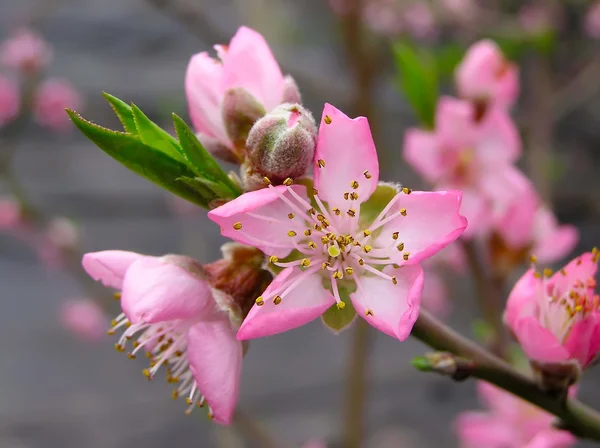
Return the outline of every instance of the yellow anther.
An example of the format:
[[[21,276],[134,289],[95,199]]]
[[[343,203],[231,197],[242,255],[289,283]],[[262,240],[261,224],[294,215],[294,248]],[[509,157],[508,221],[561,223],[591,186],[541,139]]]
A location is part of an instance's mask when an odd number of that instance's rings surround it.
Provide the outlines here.
[[[403,251],[404,249],[404,243],[400,242],[402,243],[399,243],[396,247],[398,251]]]
[[[146,378],[151,379],[152,377],[150,370],[147,368],[146,368],[141,371]]]
[[[371,234],[370,230],[366,229],[365,231],[364,229],[363,235],[366,237],[370,235]]]
[[[365,170],[363,173],[364,177],[367,179],[371,179],[372,176],[371,175],[368,170]]]
[[[279,261],[278,257],[273,255],[269,257],[269,263],[272,263],[273,264],[278,262]]]
[[[115,300],[120,300],[121,298],[121,293],[119,292],[115,292],[113,296]]]
[[[333,272],[332,277],[335,279],[342,279],[343,277],[343,273],[341,271],[337,270]]]
[[[318,224],[316,224],[313,226],[316,231],[321,231],[322,229],[322,227]]]
[[[132,353],[128,353],[128,355],[127,355],[129,359],[136,359],[136,355]]]
[[[173,400],[177,400],[178,396],[179,398],[179,394],[176,388],[174,391],[173,389],[172,396]]]
[[[357,212],[353,209],[349,209],[348,211],[347,209],[347,214],[351,217],[355,217],[356,213]]]
[[[539,279],[540,277],[541,279],[541,273],[537,272],[534,272],[534,277]]]
[[[321,223],[326,220],[325,216],[322,214],[318,214],[317,217],[318,221],[322,222]]]
[[[350,193],[349,192],[345,192],[344,195],[344,199],[346,200],[350,199],[349,198]]]
[[[403,258],[406,262],[409,258],[410,253],[409,252],[405,252],[403,255]]]
[[[310,266],[311,263],[309,259],[307,258],[303,258],[300,263],[302,267],[306,267]]]
[[[312,249],[316,249],[317,247],[317,245],[312,241],[311,240],[308,244],[308,247]]]
[[[275,305],[279,305],[282,301],[282,297],[278,295],[273,298],[273,302]]]
[[[404,194],[409,194],[413,191],[409,188],[405,187],[401,189]]]
[[[560,271],[563,276],[566,276],[567,274],[567,272],[563,267]]]
[[[312,187],[312,191],[313,195],[318,195],[319,192],[317,191],[319,190],[314,187]]]
[[[294,237],[298,234],[295,231],[291,230],[287,232],[287,235],[290,237]]]
[[[339,216],[341,214],[341,210],[338,208],[334,208],[332,209],[335,214],[335,215]]]
[[[271,185],[271,182],[269,178],[267,177],[263,177],[263,184],[267,186]]]
[[[351,200],[358,200],[358,196],[359,197],[357,193],[356,192],[352,192],[350,196]]]
[[[355,180],[352,180],[350,184],[351,188],[356,189],[359,187],[359,183]]]
[[[310,208],[307,212],[312,215],[315,215],[316,213],[315,209],[314,208]]]
[[[367,309],[366,311],[365,309],[365,315],[368,316],[373,316],[373,311],[371,309]]]
[[[120,352],[123,352],[125,348],[124,346],[118,343],[115,343],[114,346],[115,349]]]
[[[537,261],[537,257],[535,255],[531,255],[530,258],[530,262],[532,263],[536,263]]]
[[[294,213],[289,213],[288,216],[289,219],[293,219],[294,217]]]
[[[283,185],[287,186],[291,186],[293,183],[293,179],[288,177],[289,178],[287,178],[283,181]]]
[[[396,285],[398,283],[397,280],[396,276],[394,274],[391,279],[393,284]]]
[[[341,253],[341,252],[338,246],[334,245],[330,245],[327,249],[329,256],[334,257],[332,258],[338,257]]]
[[[330,263],[328,262],[323,262],[321,267],[323,270],[327,269],[330,265]]]
[[[264,304],[264,300],[262,296],[258,297],[255,301],[256,305],[259,306],[263,306]]]
[[[324,122],[329,125],[330,124],[332,123],[332,120],[330,116],[329,115],[325,115],[324,118]]]
[[[345,271],[348,275],[352,275],[353,273],[354,272],[352,267],[347,267],[346,266]]]
[[[242,224],[241,222],[237,222],[233,224],[233,228],[234,230],[238,230],[238,231],[242,229]]]
[[[328,244],[329,242],[329,238],[326,236],[321,236],[321,242],[324,244]]]
[[[362,265],[360,266],[364,265],[364,260],[361,258],[359,258],[358,261],[359,265]]]
[[[326,228],[330,226],[330,225],[329,221],[325,219],[325,220],[322,221],[322,224],[324,228]]]
[[[400,210],[400,214],[404,216],[407,216],[407,212],[406,208],[401,208]]]
[[[344,309],[346,305],[345,302],[341,301],[336,303],[338,304],[336,305],[339,310],[343,310]]]
[[[115,330],[111,329],[109,329],[108,331],[107,329],[107,334],[112,336],[113,335],[115,334]]]
[[[543,275],[546,277],[548,277],[552,276],[553,272],[552,269],[548,268],[545,268],[543,272]]]
[[[399,232],[393,232],[392,236],[394,240],[397,240],[399,236]]]
[[[323,168],[327,165],[326,164],[324,160],[323,159],[319,159],[318,161],[317,159],[317,163],[318,167]]]
[[[364,244],[363,249],[365,253],[369,253],[372,249],[373,248],[369,245],[365,245]]]
[[[311,229],[307,229],[304,231],[304,235],[306,236],[310,236],[312,233]]]

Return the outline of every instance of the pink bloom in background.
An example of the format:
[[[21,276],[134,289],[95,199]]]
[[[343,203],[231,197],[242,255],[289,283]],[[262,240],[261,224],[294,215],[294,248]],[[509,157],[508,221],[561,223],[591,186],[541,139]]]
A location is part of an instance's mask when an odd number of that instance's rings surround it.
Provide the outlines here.
[[[596,2],[589,8],[586,14],[585,21],[584,25],[585,31],[589,37],[596,39],[600,39],[600,2]]]
[[[408,336],[418,315],[423,276],[419,262],[434,254],[461,235],[468,222],[458,213],[461,197],[460,192],[411,192],[407,189],[382,203],[367,215],[368,201],[378,187],[379,166],[367,119],[363,117],[351,119],[327,103],[324,109],[317,142],[314,171],[314,190],[309,193],[304,185],[283,185],[246,193],[234,200],[209,212],[208,217],[220,225],[223,235],[241,243],[256,247],[271,256],[270,261],[283,269],[255,304],[238,332],[238,339],[250,339],[284,332],[312,321],[334,305],[342,310],[346,305],[339,293],[349,287],[357,289],[349,298],[359,315],[384,333],[402,340]],[[302,258],[295,261],[278,261],[296,249]]]
[[[441,0],[440,3],[443,8],[448,12],[458,21],[468,21],[472,20],[478,16],[479,10],[477,3],[473,0]]]
[[[172,255],[153,257],[125,251],[103,251],[84,255],[82,264],[87,273],[107,286],[121,290],[121,304],[123,312],[115,320],[111,333],[119,329],[125,330],[115,347],[124,352],[127,341],[138,335],[129,356],[134,357],[139,351],[146,350],[150,355],[151,367],[143,372],[151,380],[163,365],[167,370],[169,382],[179,383],[173,397],[185,397],[188,405],[187,414],[197,406],[208,405],[209,416],[219,423],[227,424],[231,423],[238,397],[242,358],[242,345],[236,338],[228,316],[218,306],[210,286],[204,279],[201,265],[187,257]]]
[[[13,198],[8,196],[0,197],[0,230],[6,231],[7,230],[14,230],[21,226],[22,220],[22,215],[21,204]]]
[[[557,23],[556,11],[550,6],[542,4],[526,4],[519,9],[517,17],[519,23],[524,30],[532,34],[537,34],[545,32],[555,27]]]
[[[476,121],[476,106],[469,102],[443,96],[438,103],[435,120],[436,126],[435,131],[412,129],[406,132],[404,143],[404,158],[417,172],[439,189],[458,189],[463,191],[463,205],[460,212],[468,219],[470,225],[464,235],[470,237],[488,230],[491,224],[490,219],[514,199],[527,179],[512,164],[521,155],[521,144],[518,132],[510,117],[502,110],[498,108],[490,109],[480,121]]]
[[[72,220],[64,217],[58,217],[51,220],[46,228],[40,234],[30,237],[34,242],[39,258],[46,267],[53,269],[63,267],[67,259],[68,253],[75,251],[78,245],[80,236],[78,228]]]
[[[97,304],[93,300],[87,299],[81,300],[73,300],[65,302],[61,306],[59,316],[61,322],[63,326],[77,336],[85,340],[96,341],[106,334],[106,330],[108,322],[104,314]]]
[[[282,76],[280,68],[264,38],[257,32],[246,27],[240,27],[228,46],[224,45],[215,46],[219,59],[214,59],[206,52],[198,53],[191,58],[186,72],[185,87],[191,119],[200,138],[209,150],[220,145],[235,153],[234,144],[228,134],[223,117],[224,98],[229,90],[242,88],[267,113],[283,102],[299,102],[299,94],[291,78]],[[249,103],[240,106],[240,108],[249,107]]]
[[[0,75],[0,127],[5,125],[17,117],[20,107],[20,94],[18,85],[12,81],[5,77]]]
[[[456,70],[455,75],[456,86],[461,97],[469,100],[491,104],[504,108],[508,108],[514,104],[519,94],[519,74],[518,67],[505,58],[497,44],[490,40],[483,40],[471,45],[464,58]]]
[[[487,411],[471,411],[461,413],[455,423],[455,428],[460,442],[460,446],[466,448],[567,448],[575,444],[576,439],[570,432],[553,429],[554,416],[515,396],[481,380],[477,385],[479,397],[486,407]]]
[[[388,36],[396,36],[403,30],[403,21],[396,0],[377,0],[366,2],[362,11],[364,21],[373,32]]]
[[[72,84],[68,81],[63,79],[54,78],[45,80],[39,87],[35,95],[33,109],[35,120],[42,126],[57,132],[63,132],[71,129],[72,125],[65,111],[66,108],[75,109],[80,109],[82,104],[82,100],[79,94]]]
[[[417,39],[430,39],[436,36],[437,32],[436,22],[430,7],[425,1],[417,1],[410,4],[403,12],[403,20],[408,31]]]
[[[504,320],[520,343],[525,353],[530,359],[543,363],[559,363],[575,359],[583,369],[593,360],[600,349],[600,297],[595,292],[598,255],[596,251],[578,256],[562,269],[550,277],[548,271],[542,275],[531,269],[517,282],[509,296],[504,316]]]
[[[26,29],[20,29],[7,39],[0,45],[0,63],[7,67],[27,73],[36,72],[46,67],[52,61],[53,53],[52,47],[47,43],[41,35],[32,30]]]

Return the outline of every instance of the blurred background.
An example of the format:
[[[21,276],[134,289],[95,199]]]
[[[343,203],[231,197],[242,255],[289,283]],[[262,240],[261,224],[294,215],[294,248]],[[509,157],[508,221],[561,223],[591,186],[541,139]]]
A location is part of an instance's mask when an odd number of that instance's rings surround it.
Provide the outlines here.
[[[359,15],[346,13],[344,1],[292,0],[0,0],[0,39],[5,39],[25,26],[36,30],[53,48],[53,59],[42,76],[69,80],[71,104],[50,100],[50,107],[77,106],[90,120],[114,128],[119,124],[101,94],[102,90],[135,103],[150,117],[168,129],[171,111],[187,117],[183,80],[190,55],[229,40],[242,23],[264,34],[285,73],[294,75],[306,105],[318,118],[326,101],[349,113],[360,109],[370,117],[379,151],[383,180],[397,180],[416,189],[422,184],[401,158],[403,131],[418,122],[396,85],[390,40],[407,36],[439,55],[444,91],[451,92],[451,70],[469,44],[482,36],[497,36],[508,56],[517,59],[522,71],[522,94],[516,112],[525,140],[524,166],[562,222],[575,224],[581,232],[578,253],[600,242],[600,39],[600,18],[588,17],[594,2],[447,1],[423,2],[431,11],[403,12],[398,20],[390,1],[375,1]],[[182,253],[207,263],[218,257],[223,238],[201,210],[180,201],[119,165],[70,127],[44,121],[40,112],[11,131],[0,129],[0,151],[3,163],[2,210],[5,232],[0,233],[0,448],[76,448],[194,446],[202,448],[260,446],[242,443],[235,431],[214,426],[199,412],[187,417],[162,382],[146,382],[141,374],[142,364],[113,350],[113,338],[75,329],[67,316],[71,300],[93,299],[115,315],[118,307],[108,293],[86,282],[77,262],[82,252],[110,249],[130,250],[149,254]],[[244,364],[240,408],[267,428],[281,447],[297,447],[309,439],[322,439],[335,448],[339,443],[350,333],[333,336],[318,321],[276,337],[254,341]],[[378,332],[370,331],[367,371],[367,446],[379,448],[456,446],[451,426],[457,412],[479,407],[473,381],[455,384],[446,378],[419,373],[408,362],[427,348],[413,339],[401,344]],[[450,286],[450,323],[465,334],[471,333],[470,321],[476,314],[471,283],[447,273]],[[9,222],[14,194],[26,201],[31,225],[14,231]],[[600,407],[597,371],[586,375],[581,394],[584,401]],[[356,25],[361,29],[369,67],[356,63]],[[84,309],[99,326],[104,318]]]

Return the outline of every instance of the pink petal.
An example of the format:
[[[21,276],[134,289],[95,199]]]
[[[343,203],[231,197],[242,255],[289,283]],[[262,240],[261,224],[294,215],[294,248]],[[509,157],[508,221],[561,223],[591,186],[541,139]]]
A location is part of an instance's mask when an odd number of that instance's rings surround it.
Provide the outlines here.
[[[196,324],[189,329],[187,340],[187,355],[191,370],[198,388],[205,398],[212,411],[215,421],[222,424],[231,424],[238,398],[243,354],[241,342],[236,339],[235,334],[227,318],[214,321],[204,321]]]
[[[289,231],[294,229],[298,233],[305,231],[299,220],[290,220],[287,215],[291,212],[297,213],[280,199],[280,194],[296,203],[285,186],[278,186],[273,188],[267,188],[247,193],[209,212],[208,217],[213,221],[220,225],[222,234],[238,242],[256,247],[268,254],[283,258],[287,256],[295,248],[292,238],[288,235]],[[305,187],[301,185],[291,186],[297,194],[308,201]],[[233,227],[237,225],[241,224],[241,229],[237,230]],[[257,218],[256,214],[265,218]]]
[[[520,278],[513,288],[508,298],[504,316],[504,322],[514,331],[519,317],[524,316],[532,316],[537,306],[536,298],[540,291],[541,285],[540,279],[535,277],[535,271],[531,268]]]
[[[568,352],[560,343],[552,332],[542,326],[534,316],[517,319],[514,329],[517,338],[525,354],[531,359],[543,362],[559,362],[568,360],[570,357]]]
[[[315,156],[314,185],[318,189],[320,198],[329,203],[330,208],[337,207],[344,210],[348,209],[348,202],[344,198],[344,192],[355,191],[359,198],[356,202],[361,203],[369,198],[378,186],[379,168],[376,150],[367,119],[363,117],[351,119],[342,112],[329,104],[325,104],[319,130]],[[358,189],[353,189],[350,185],[355,181],[359,183]],[[322,168],[317,164],[322,160],[325,164]],[[371,175],[367,180],[366,175]]]
[[[552,263],[568,255],[575,247],[579,239],[579,233],[575,226],[569,225],[560,226],[554,214],[547,207],[539,207],[536,214],[535,221],[535,244],[533,251],[540,263]]]
[[[251,339],[268,336],[284,332],[301,326],[319,317],[331,306],[335,303],[335,299],[329,290],[323,287],[321,275],[317,272],[311,275],[306,276],[300,285],[284,295],[279,305],[273,304],[273,297],[276,291],[281,289],[284,284],[288,284],[304,274],[295,268],[285,268],[274,280],[263,294],[264,303],[262,306],[254,305],[238,331],[237,338],[241,340]]]
[[[133,262],[147,257],[134,252],[114,250],[105,251],[87,253],[83,256],[82,265],[84,269],[94,280],[102,282],[105,286],[117,289],[122,289],[123,279],[127,270]]]
[[[570,330],[568,335],[564,343],[564,347],[570,354],[570,359],[576,359],[583,368],[594,359],[597,352],[597,344],[598,342],[596,338],[600,324],[598,320],[599,313],[595,312],[580,320],[575,322]]]
[[[435,134],[417,129],[410,129],[405,133],[404,144],[404,159],[422,176],[430,182],[435,183],[444,175],[447,169],[441,162],[441,149],[437,138]]]
[[[463,412],[459,416],[455,423],[456,432],[463,446],[472,447],[498,448],[517,447],[520,440],[518,432],[509,423],[498,417],[482,412]]]
[[[597,265],[594,254],[590,252],[587,252],[577,257],[570,262],[562,269],[554,274],[548,282],[553,285],[555,289],[553,294],[560,297],[568,293],[572,289],[576,282],[581,281],[585,282],[591,277],[595,277],[597,270]]]
[[[477,381],[477,392],[482,403],[496,415],[501,418],[507,421],[513,420],[519,416],[522,401],[515,396],[485,381]]]
[[[390,213],[397,212],[402,208],[406,208],[406,216],[401,215],[383,226],[382,232],[376,241],[378,246],[390,248],[390,257],[394,257],[398,264],[408,264],[403,259],[403,253],[408,252],[410,254],[408,263],[416,263],[433,255],[458,238],[463,232],[467,225],[467,220],[459,214],[461,203],[461,193],[456,191],[438,192],[425,192],[415,191],[407,195],[401,192]],[[396,245],[400,242],[404,243],[404,248],[402,252],[396,250]],[[393,239],[394,232],[399,232],[398,240]]]
[[[438,273],[435,270],[431,269],[426,271],[422,294],[421,303],[424,308],[428,310],[441,319],[447,318],[450,310],[450,305],[448,299],[448,293],[444,281]]]
[[[221,116],[221,103],[225,90],[223,86],[223,67],[221,63],[211,57],[205,52],[201,52],[191,58],[187,68],[185,79],[185,90],[191,119],[196,131],[217,139],[226,146],[232,146],[227,136]]]
[[[279,66],[265,39],[257,32],[242,25],[232,39],[223,62],[224,76],[223,82],[225,90],[236,87],[244,87],[263,104],[268,112],[282,102],[284,89],[284,79]]]
[[[18,84],[17,84],[5,76],[0,75],[0,127],[11,121],[17,117],[21,104],[21,97]]]
[[[524,448],[567,448],[573,446],[577,441],[576,437],[567,431],[561,431],[549,428],[537,433],[534,437]]]
[[[513,202],[508,206],[503,216],[498,225],[497,230],[506,244],[513,249],[520,249],[528,246],[533,243],[535,218],[539,200],[537,194],[533,189],[528,189],[519,196],[514,198]]]
[[[396,275],[397,284],[378,276],[362,276],[357,280],[358,290],[350,296],[357,313],[373,326],[383,332],[402,341],[408,337],[419,314],[422,288],[424,279],[422,268],[417,264],[394,269],[391,265],[384,268],[382,272],[388,275]],[[367,310],[371,310],[373,315],[366,315]]]
[[[441,144],[456,150],[466,149],[474,143],[476,128],[476,124],[474,120],[474,109],[470,102],[446,96],[444,96],[439,101],[437,106],[435,119],[436,129]]]
[[[215,309],[215,304],[209,284],[198,276],[177,265],[155,257],[146,257],[133,263],[126,272],[123,284],[121,303],[123,311],[133,324],[143,321],[147,323],[154,323],[173,320],[195,318],[212,314]]]
[[[513,163],[521,154],[521,141],[519,133],[514,123],[509,115],[502,108],[494,108],[487,112],[485,118],[477,130],[477,143],[476,147],[477,157],[480,162],[489,166],[493,166],[499,163]]]
[[[93,300],[87,299],[82,300],[71,300],[61,305],[59,317],[63,326],[72,332],[77,336],[83,339],[94,341],[101,339],[106,333],[106,329],[108,324],[108,320],[98,305]]]
[[[462,237],[466,239],[470,239],[476,236],[484,234],[488,231],[492,223],[491,216],[491,212],[489,202],[480,190],[472,188],[466,188],[462,190],[462,197],[460,210],[460,214],[464,216],[468,223]]]

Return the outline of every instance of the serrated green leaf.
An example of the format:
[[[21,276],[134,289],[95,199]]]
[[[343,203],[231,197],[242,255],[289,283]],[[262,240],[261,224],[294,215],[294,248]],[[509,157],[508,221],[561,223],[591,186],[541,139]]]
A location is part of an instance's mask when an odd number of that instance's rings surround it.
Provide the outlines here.
[[[177,179],[184,177],[194,177],[194,173],[184,164],[155,148],[144,143],[136,136],[107,129],[90,122],[86,120],[74,111],[67,110],[72,121],[80,131],[106,153],[133,171],[171,192],[203,207],[208,208],[208,201],[196,191]]]
[[[236,197],[242,193],[237,185],[234,184],[208,151],[202,145],[198,139],[183,120],[175,114],[173,114],[173,120],[175,128],[179,141],[182,154],[190,167],[198,176],[217,183],[227,186]]]
[[[398,74],[397,79],[397,84],[406,97],[422,124],[430,128],[434,127],[434,118],[438,95],[438,77],[436,67],[435,60],[431,53],[423,49],[419,50],[407,41],[402,41],[398,40],[393,45],[393,49],[394,59]]]
[[[182,163],[187,164],[181,152],[180,146],[176,139],[150,120],[136,105],[132,103],[131,109],[137,129],[137,134],[142,142],[165,153],[170,157]]]
[[[137,135],[137,128],[133,117],[133,113],[130,106],[121,100],[114,96],[107,93],[108,92],[103,92],[102,94],[109,103],[123,126],[125,131],[134,135]]]
[[[321,317],[324,324],[336,333],[338,333],[349,326],[353,322],[356,317],[356,312],[351,301],[348,299],[344,301],[346,306],[342,309],[338,309],[337,304],[332,305]]]

